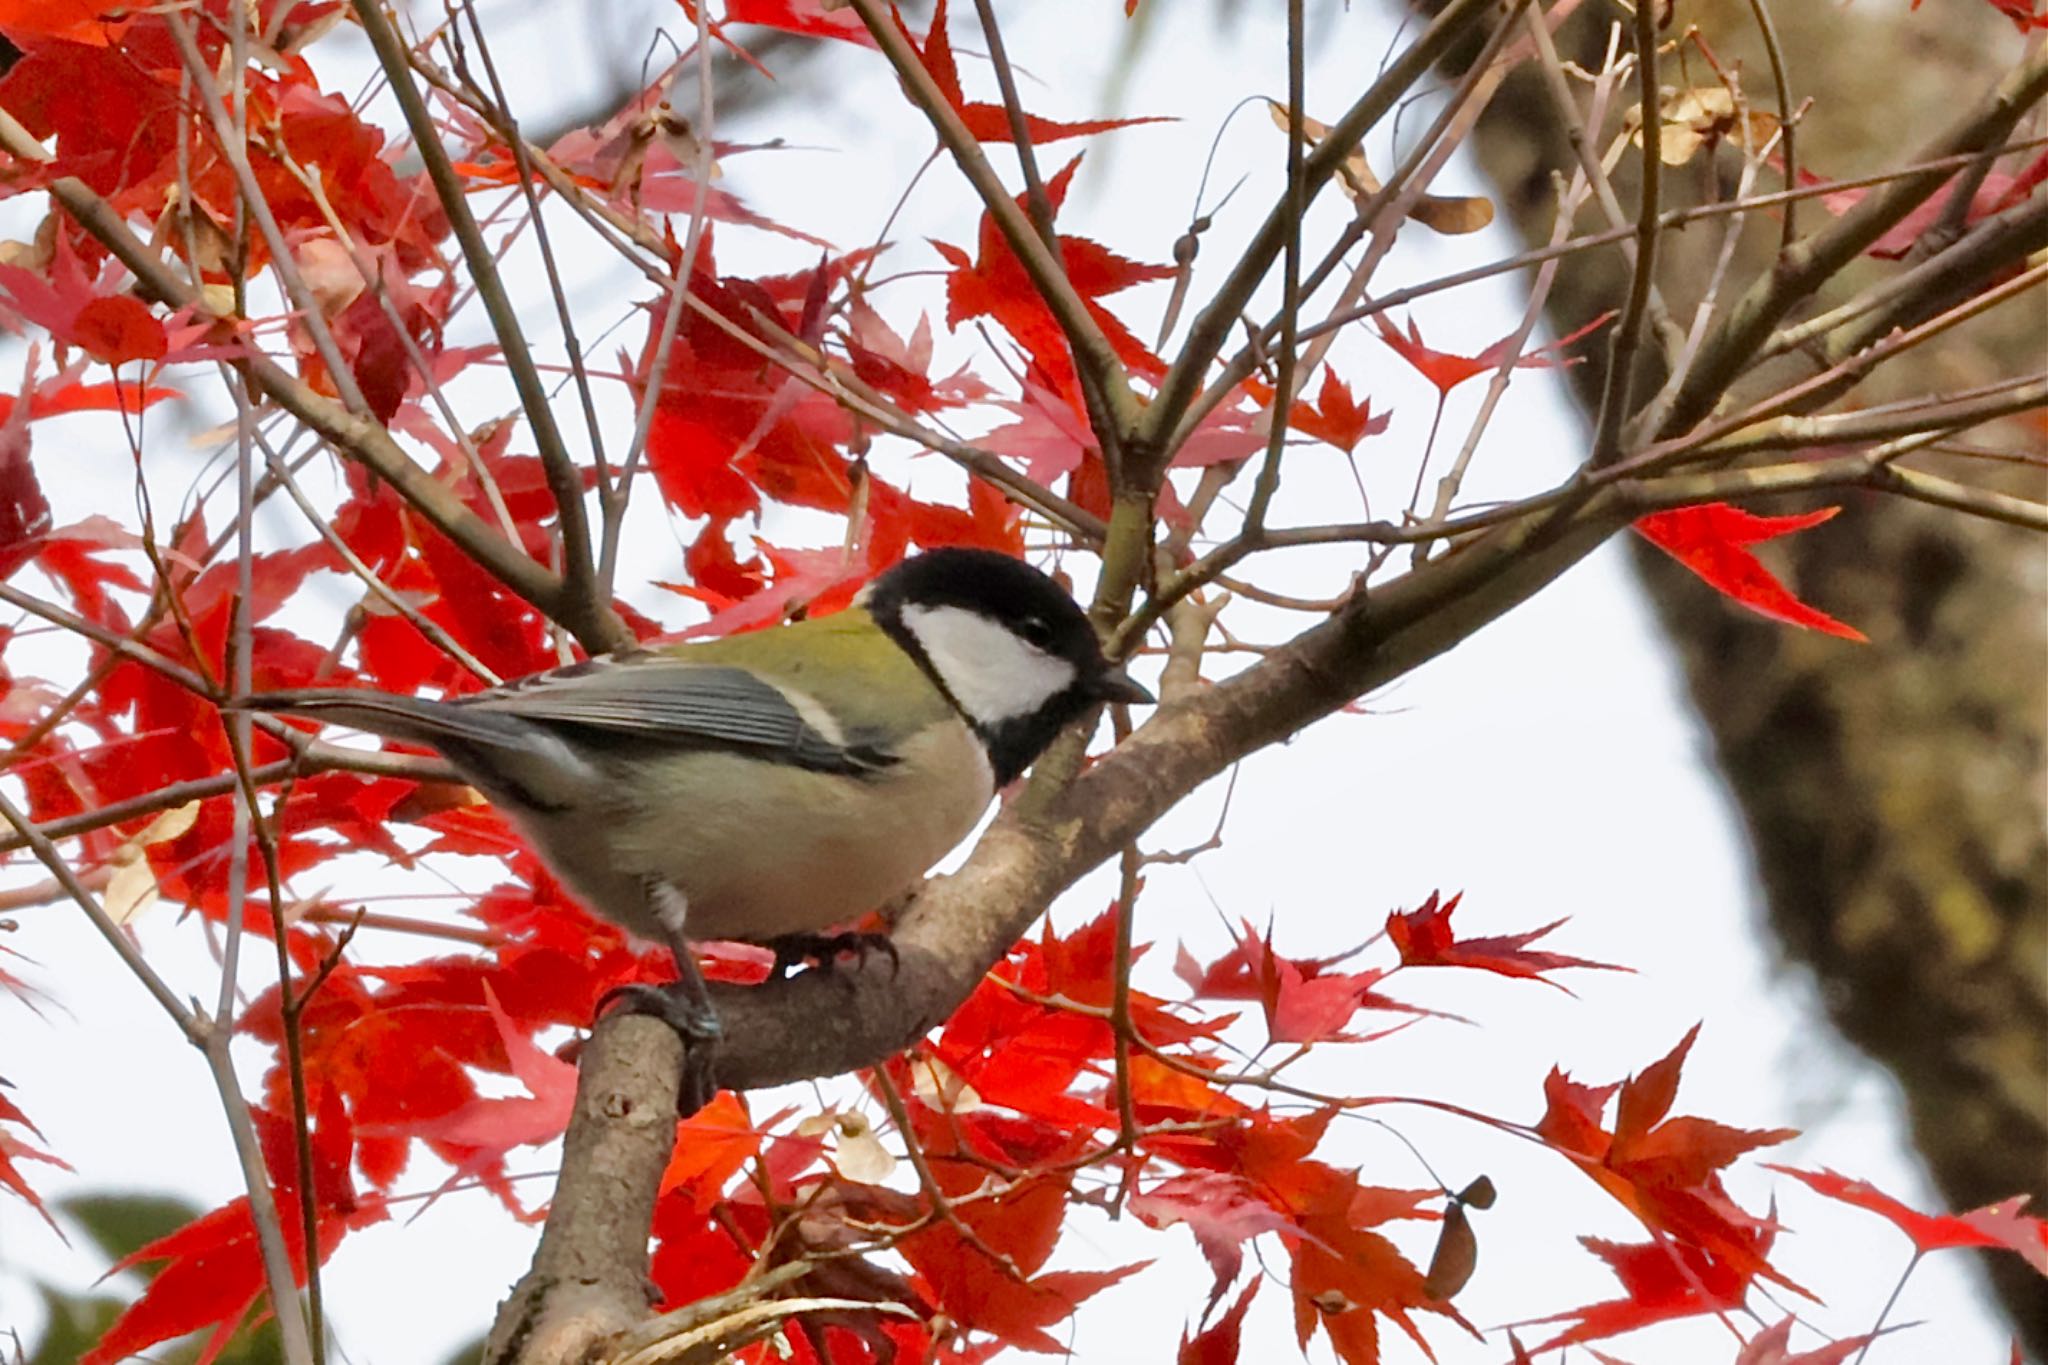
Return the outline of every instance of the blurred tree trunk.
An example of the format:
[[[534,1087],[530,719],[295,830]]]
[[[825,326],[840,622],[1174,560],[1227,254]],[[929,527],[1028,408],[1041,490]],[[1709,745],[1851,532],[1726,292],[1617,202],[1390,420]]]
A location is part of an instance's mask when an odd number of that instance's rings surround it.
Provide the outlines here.
[[[1964,1209],[2027,1190],[2048,1204],[2048,819],[2044,809],[2044,727],[2048,713],[2048,551],[2036,535],[1873,494],[1826,527],[1796,538],[1787,576],[1800,595],[1870,634],[1861,648],[1735,611],[1647,546],[1638,562],[1751,835],[1772,925],[1788,957],[1811,968],[1841,1033],[1892,1072],[1904,1093],[1914,1139],[1948,1200]],[[1816,101],[1796,133],[1800,165],[1834,178],[1880,171],[1929,138],[2016,59],[2023,45],[1989,4],[1957,2],[1910,13],[1905,5],[1775,4],[1794,101]],[[1556,108],[1533,69],[1510,80],[1477,129],[1476,149],[1505,213],[1533,244],[1547,239],[1557,198],[1551,172],[1575,164]],[[2038,291],[1879,374],[1861,392],[1864,404],[1912,391],[1955,389],[2043,367],[2043,310]],[[1749,4],[1712,0],[1680,7],[1670,38],[1696,22],[1724,67],[1739,63],[1746,95],[1758,109],[1775,108],[1772,80]],[[1620,251],[1570,258],[1548,303],[1559,333],[1621,303],[1628,270]],[[1721,241],[1711,220],[1668,238],[1657,279],[1680,325],[1689,323]],[[2048,1284],[2011,1255],[1991,1261],[1996,1288],[2036,1358],[2048,1358]],[[1563,55],[1596,69],[1619,8],[1589,0],[1559,36]],[[1666,177],[1677,196],[1732,192],[1733,154],[1723,153],[1717,187],[1704,157]],[[1978,442],[2042,450],[2039,421],[1972,433]],[[1758,215],[1740,242],[1753,263],[1777,248],[1780,221]],[[1573,370],[1582,404],[1598,406],[1599,366]],[[2015,465],[2010,477],[2038,498],[2043,470]],[[1826,210],[1812,200],[1799,206],[1801,227],[1820,222]],[[1691,81],[1707,85],[1713,72],[1692,52]],[[1633,178],[1618,186],[1625,211],[1633,213]]]

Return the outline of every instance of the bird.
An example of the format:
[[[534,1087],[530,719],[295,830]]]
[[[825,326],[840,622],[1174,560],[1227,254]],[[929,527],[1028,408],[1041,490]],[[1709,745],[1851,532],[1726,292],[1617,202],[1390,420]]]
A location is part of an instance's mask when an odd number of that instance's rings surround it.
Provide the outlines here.
[[[721,1028],[696,964],[693,940],[733,940],[777,946],[779,964],[843,941],[822,933],[899,897],[973,830],[997,793],[1019,777],[1063,730],[1105,703],[1152,704],[1152,694],[1106,657],[1087,615],[1064,588],[1025,561],[992,550],[955,547],[910,556],[871,580],[844,610],[759,631],[600,656],[446,700],[343,687],[264,692],[229,703],[241,709],[305,717],[432,748],[515,825],[582,904],[640,938],[668,945],[677,963],[676,983],[621,987],[616,1005],[664,1019],[689,1045],[681,1105],[692,1110],[716,1094],[711,1067]]]

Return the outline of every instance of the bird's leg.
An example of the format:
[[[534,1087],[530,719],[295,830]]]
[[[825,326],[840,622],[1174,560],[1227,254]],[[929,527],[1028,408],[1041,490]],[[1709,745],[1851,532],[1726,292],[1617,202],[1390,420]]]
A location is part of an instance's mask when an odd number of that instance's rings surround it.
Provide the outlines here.
[[[709,1000],[708,992],[685,932],[687,901],[681,892],[665,879],[649,878],[645,885],[648,906],[675,958],[678,980],[663,987],[639,982],[620,986],[607,993],[604,1004],[617,1001],[623,1009],[656,1017],[674,1029],[685,1045],[684,1071],[678,1098],[678,1111],[686,1117],[707,1105],[719,1090],[714,1077],[714,1053],[722,1034],[722,1025]]]
[[[893,975],[900,967],[900,956],[890,936],[884,932],[848,931],[836,934],[803,933],[779,936],[766,942],[776,955],[770,971],[770,980],[783,978],[796,968],[812,962],[827,973],[834,969],[838,957],[851,952],[863,968],[871,954],[880,953],[889,959]]]

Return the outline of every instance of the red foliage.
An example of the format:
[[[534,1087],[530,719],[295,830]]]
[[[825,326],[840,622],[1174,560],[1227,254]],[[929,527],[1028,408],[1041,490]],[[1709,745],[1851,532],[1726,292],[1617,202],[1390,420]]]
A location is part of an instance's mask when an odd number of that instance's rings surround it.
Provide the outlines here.
[[[197,1329],[212,1328],[199,1360],[204,1365],[219,1353],[262,1293],[264,1278],[250,1201],[243,1195],[192,1223],[141,1248],[115,1265],[113,1271],[158,1261],[165,1262],[145,1291],[81,1360],[79,1365],[106,1365]],[[321,1107],[312,1132],[314,1181],[311,1196],[316,1221],[317,1261],[325,1262],[347,1232],[387,1217],[382,1200],[358,1198],[350,1171],[355,1149],[352,1126],[336,1101]],[[296,1128],[289,1116],[256,1109],[255,1118],[286,1247],[297,1284],[306,1281],[307,1255],[296,1154]]]
[[[982,214],[976,256],[948,243],[932,243],[951,268],[947,278],[948,324],[954,326],[974,318],[989,317],[1003,327],[1031,357],[1033,377],[1082,411],[1079,383],[1063,331],[991,214]],[[1164,372],[1162,363],[1096,300],[1146,281],[1172,278],[1175,267],[1145,265],[1116,254],[1091,240],[1063,235],[1058,237],[1060,257],[1069,281],[1121,360],[1137,374],[1155,379]],[[1058,214],[1082,157],[1077,155],[1050,178],[1045,187],[1052,212]],[[1018,196],[1019,208],[1027,207],[1027,197]]]
[[[1565,968],[1628,970],[1614,965],[1540,950],[1531,950],[1528,945],[1566,923],[1563,918],[1522,934],[1458,939],[1451,929],[1450,918],[1462,897],[1462,893],[1440,903],[1435,892],[1416,911],[1391,913],[1386,922],[1387,933],[1399,951],[1404,966],[1455,966],[1475,968],[1513,977],[1540,980],[1564,990],[1561,984],[1550,980],[1544,973]]]
[[[1802,1294],[1807,1292],[1772,1268],[1766,1258],[1775,1224],[1741,1210],[1723,1188],[1718,1174],[1743,1153],[1797,1136],[1793,1129],[1742,1130],[1697,1117],[1670,1116],[1685,1058],[1698,1034],[1697,1025],[1664,1057],[1627,1081],[1596,1087],[1581,1085],[1554,1068],[1545,1082],[1546,1109],[1534,1132],[1577,1164],[1661,1240],[1650,1247],[1658,1257],[1678,1257],[1686,1268],[1684,1295],[1656,1299],[1658,1311],[1706,1311],[1722,1306],[1720,1290],[1702,1295],[1695,1286],[1719,1284],[1735,1296],[1759,1275]],[[1635,1249],[1617,1249],[1607,1258],[1628,1281],[1618,1254],[1627,1250],[1631,1265],[1640,1265]],[[1611,1131],[1602,1122],[1610,1099],[1616,1109]],[[1632,1290],[1633,1302],[1648,1302]],[[1594,1316],[1605,1323],[1613,1312]],[[1593,1336],[1625,1328],[1611,1326]]]
[[[56,1225],[41,1199],[15,1163],[22,1161],[35,1161],[70,1170],[69,1164],[0,1128],[0,1186],[26,1201],[55,1230]],[[17,1124],[41,1140],[42,1135],[19,1107],[4,1094],[0,1092],[0,1124]]]
[[[327,488],[330,530],[237,560],[209,493],[132,528],[104,515],[57,527],[50,503],[70,471],[33,423],[82,411],[116,414],[142,460],[139,418],[193,368],[263,357],[354,409],[333,423],[382,425],[417,462],[416,474],[538,564],[558,565],[560,512],[548,473],[515,420],[454,431],[429,390],[503,359],[488,345],[443,346],[465,288],[436,191],[404,147],[296,54],[296,29],[342,16],[338,0],[259,0],[260,53],[237,77],[254,135],[231,157],[196,106],[173,23],[190,23],[208,68],[229,71],[229,0],[166,10],[88,0],[0,0],[0,31],[22,54],[0,79],[0,106],[54,153],[47,165],[10,157],[1,198],[77,177],[206,295],[173,312],[63,213],[0,266],[0,325],[37,332],[18,392],[0,398],[0,579],[35,577],[95,629],[78,633],[91,683],[47,726],[48,683],[0,674],[0,725],[29,817],[45,823],[131,800],[139,813],[77,837],[75,859],[94,874],[132,868],[214,930],[238,912],[250,933],[279,935],[289,981],[257,996],[235,1022],[271,1059],[254,1112],[270,1190],[298,1280],[386,1206],[422,1150],[526,1219],[507,1156],[558,1137],[573,1106],[574,1068],[546,1031],[586,1026],[611,987],[672,976],[671,963],[583,912],[489,806],[409,777],[305,768],[266,815],[266,841],[234,849],[236,756],[217,708],[246,610],[249,669],[258,690],[343,681],[440,696],[555,665],[565,651],[543,614],[480,565],[450,523],[353,463]],[[1556,984],[1556,971],[1618,967],[1533,946],[1564,922],[1481,938],[1453,930],[1459,899],[1432,896],[1361,949],[1327,958],[1284,956],[1249,922],[1214,962],[1178,954],[1179,999],[1119,982],[1120,907],[1016,945],[947,1021],[866,1079],[900,1093],[920,1181],[856,1180],[844,1129],[834,1141],[727,1094],[679,1126],[655,1212],[652,1278],[671,1307],[735,1286],[763,1261],[817,1256],[791,1292],[901,1306],[912,1321],[846,1311],[753,1352],[797,1361],[980,1360],[1008,1347],[1055,1353],[1075,1307],[1145,1266],[1076,1271],[1058,1260],[1077,1207],[1095,1204],[1191,1237],[1212,1272],[1208,1295],[1179,1343],[1180,1365],[1233,1365],[1262,1275],[1245,1276],[1248,1245],[1284,1260],[1297,1340],[1323,1336],[1345,1365],[1376,1363],[1388,1323],[1429,1353],[1429,1317],[1467,1329],[1450,1277],[1433,1280],[1396,1244],[1402,1222],[1419,1245],[1458,1197],[1338,1165],[1324,1140],[1342,1106],[1303,1109],[1237,1036],[1286,1054],[1382,1038],[1437,1014],[1384,993],[1396,972],[1443,965]],[[668,136],[665,78],[598,127],[570,131],[549,150],[562,173],[633,227],[670,278],[641,303],[648,329],[605,381],[651,409],[643,462],[676,528],[677,592],[706,610],[688,633],[723,634],[841,608],[869,578],[919,546],[1025,547],[1026,512],[978,475],[937,495],[919,474],[870,468],[876,398],[932,423],[1010,414],[974,442],[1097,515],[1108,512],[1108,479],[1067,334],[990,212],[970,246],[940,243],[948,328],[992,323],[1022,355],[1008,388],[941,364],[930,318],[884,316],[881,243],[766,276],[723,272],[711,221],[818,243],[699,180]],[[1632,1080],[1591,1087],[1553,1069],[1534,1129],[1476,1118],[1548,1142],[1644,1223],[1650,1243],[1585,1242],[1617,1274],[1624,1297],[1540,1320],[1564,1324],[1544,1350],[1683,1315],[1734,1311],[1760,1279],[1793,1287],[1768,1261],[1776,1225],[1735,1205],[1720,1177],[1741,1154],[1787,1138],[1670,1113],[1691,1036]],[[121,1262],[158,1270],[83,1365],[99,1365],[202,1330],[208,1359],[265,1303],[251,1201],[231,1200]],[[493,888],[423,930],[450,942],[383,966],[334,928],[344,906],[275,903],[263,878],[235,904],[237,854],[290,880],[347,852],[405,866],[446,857],[490,860]],[[1773,618],[1860,639],[1783,588],[1745,547],[1832,516],[1759,517],[1717,504],[1643,517],[1637,529],[1725,593]],[[2043,1224],[2014,1203],[1927,1216],[1832,1172],[1787,1171],[1819,1192],[1890,1218],[1917,1247],[2004,1246],[2048,1273]],[[1084,309],[1146,395],[1166,366],[1103,301],[1176,272],[1060,231],[1048,245]],[[1174,469],[1229,467],[1261,448],[1274,381],[1251,378],[1221,396],[1173,455]],[[818,0],[728,0],[712,28],[733,53],[747,24],[873,47],[856,15]],[[435,108],[474,194],[518,204],[522,164],[470,108],[450,98]],[[1390,419],[1327,367],[1314,398],[1292,401],[1287,427],[1352,455]],[[1014,133],[1003,105],[968,98],[943,1],[912,49],[972,138],[1006,145]],[[1502,364],[1509,339],[1464,357],[1380,320],[1381,338],[1443,395]],[[59,1161],[12,1099],[0,1093],[0,1187],[51,1219],[23,1167]],[[229,316],[223,288],[287,266],[306,291],[270,317]],[[2048,156],[1978,180],[1968,222],[2019,204],[2048,174]],[[1787,1322],[1753,1337],[1738,1365],[1830,1365],[1850,1342],[1793,1355]],[[1024,137],[1042,145],[1161,119],[1058,120],[1022,113]],[[342,583],[346,627],[303,635],[287,606]],[[281,234],[232,237],[246,169]],[[759,953],[711,949],[709,975],[758,981]],[[1872,248],[1903,254],[1943,209],[1937,199]],[[782,540],[805,513],[844,522],[809,550]],[[685,280],[674,219],[701,210],[707,221]],[[163,826],[152,797],[182,782],[207,784]],[[1065,213],[1078,155],[1044,183],[1047,209]],[[283,1057],[288,1018],[296,1021],[306,1083],[297,1097]],[[1514,363],[1552,366],[1603,317]],[[311,1113],[311,1174],[297,1162],[294,1101]],[[273,731],[256,737],[256,763],[282,763],[289,751]],[[443,631],[484,667],[460,665],[412,617]],[[621,601],[620,614],[643,639],[666,627]],[[677,284],[689,298],[663,336]]]
[[[1947,1248],[2004,1248],[2017,1253],[2044,1276],[2048,1276],[2048,1220],[2021,1213],[2029,1199],[2023,1195],[1960,1214],[1936,1215],[1921,1214],[1869,1184],[1824,1169],[1818,1172],[1771,1164],[1768,1168],[1793,1177],[1825,1196],[1879,1214],[1906,1234],[1919,1254]]]
[[[1506,355],[1511,336],[1501,338],[1472,357],[1431,349],[1423,340],[1415,322],[1410,318],[1405,336],[1381,316],[1375,320],[1380,337],[1438,390],[1441,397],[1474,376],[1499,368]],[[1605,313],[1563,337],[1542,347],[1522,352],[1514,362],[1515,368],[1544,368],[1579,363],[1579,358],[1563,356],[1563,349],[1603,325],[1613,315]]]
[[[1634,524],[1637,531],[1719,591],[1766,617],[1860,642],[1867,640],[1861,632],[1805,604],[1789,591],[1744,547],[1815,526],[1830,520],[1839,509],[1830,507],[1806,514],[1778,517],[1758,517],[1723,502],[1645,515]]]
[[[965,99],[948,32],[948,0],[937,0],[926,39],[918,54],[924,67],[972,136],[983,142],[1010,142],[1014,132],[1004,105]],[[1135,125],[1169,121],[1155,116],[1071,122],[1048,120],[1026,112],[1022,119],[1029,141],[1035,145],[1101,133]],[[904,36],[916,47],[916,39],[905,29]],[[896,17],[900,29],[902,22],[900,14]]]

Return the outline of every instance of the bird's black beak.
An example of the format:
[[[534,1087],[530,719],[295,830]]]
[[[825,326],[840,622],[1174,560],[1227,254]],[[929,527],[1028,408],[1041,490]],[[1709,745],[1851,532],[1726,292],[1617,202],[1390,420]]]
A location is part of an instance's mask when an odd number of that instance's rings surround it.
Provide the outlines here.
[[[1108,702],[1150,705],[1156,704],[1156,699],[1150,691],[1130,677],[1121,665],[1110,665],[1094,680],[1093,693],[1097,699]]]

